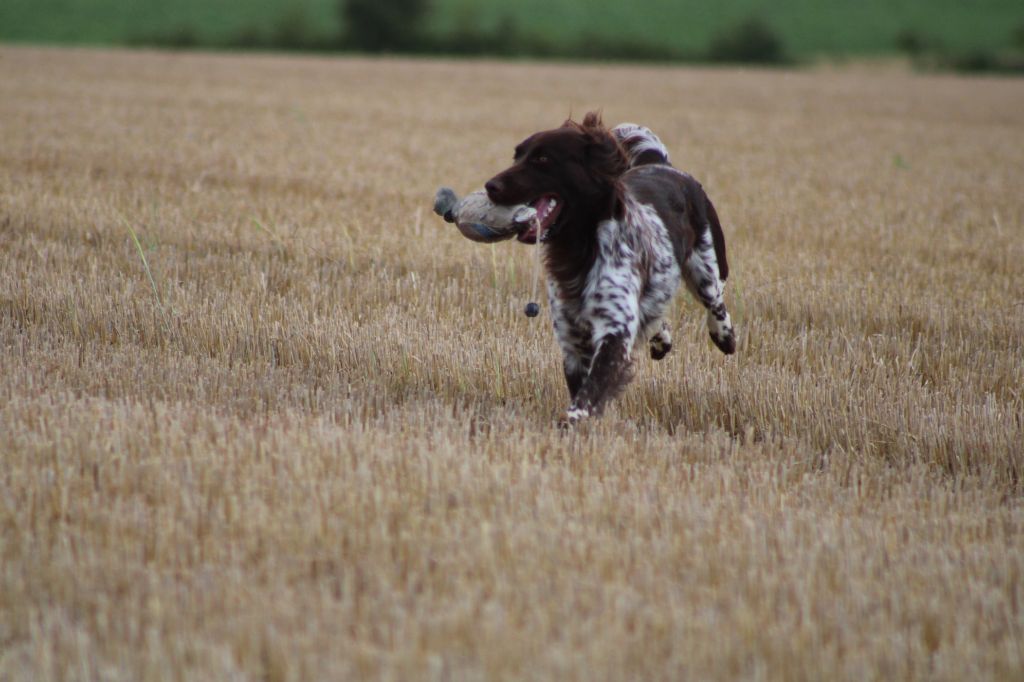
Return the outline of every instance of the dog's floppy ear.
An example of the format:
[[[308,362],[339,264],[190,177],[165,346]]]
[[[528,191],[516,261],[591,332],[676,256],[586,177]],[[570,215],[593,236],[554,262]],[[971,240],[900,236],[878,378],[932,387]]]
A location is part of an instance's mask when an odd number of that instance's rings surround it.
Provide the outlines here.
[[[612,207],[612,215],[615,219],[620,221],[625,219],[626,209],[622,186],[618,183],[615,183],[614,189]]]

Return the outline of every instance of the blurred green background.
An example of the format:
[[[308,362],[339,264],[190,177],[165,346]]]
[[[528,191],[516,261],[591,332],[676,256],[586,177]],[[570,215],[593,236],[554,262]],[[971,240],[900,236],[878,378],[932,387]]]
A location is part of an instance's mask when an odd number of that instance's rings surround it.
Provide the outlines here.
[[[0,40],[39,43],[324,50],[351,50],[462,54],[530,55],[564,57],[777,62],[828,57],[882,56],[902,53],[996,60],[1024,51],[1024,0],[724,0],[714,3],[696,0],[351,0],[27,0],[0,0]]]

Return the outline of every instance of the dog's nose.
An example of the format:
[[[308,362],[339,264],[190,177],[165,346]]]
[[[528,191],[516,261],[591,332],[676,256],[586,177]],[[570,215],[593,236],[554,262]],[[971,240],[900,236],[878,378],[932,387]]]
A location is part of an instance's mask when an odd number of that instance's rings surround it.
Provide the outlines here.
[[[503,192],[503,186],[501,182],[495,178],[488,181],[485,185],[485,189],[489,199],[497,204],[496,197]]]

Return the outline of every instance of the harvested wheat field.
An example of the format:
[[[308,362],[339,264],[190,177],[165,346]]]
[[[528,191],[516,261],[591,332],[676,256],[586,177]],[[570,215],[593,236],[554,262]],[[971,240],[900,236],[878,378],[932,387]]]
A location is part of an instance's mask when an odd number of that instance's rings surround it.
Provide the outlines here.
[[[0,680],[680,680],[1020,679],[1024,674],[1024,191],[1024,81],[849,70],[771,71],[7,49],[0,57]],[[715,200],[728,236],[732,271],[726,296],[741,338],[737,356],[725,357],[709,344],[701,308],[684,294],[673,308],[676,349],[660,364],[637,352],[637,378],[603,418],[562,434],[555,423],[568,401],[548,319],[522,316],[535,285],[535,251],[519,244],[472,244],[429,211],[438,184],[472,191],[510,161],[513,146],[528,134],[599,106],[608,122],[635,121],[651,126]]]

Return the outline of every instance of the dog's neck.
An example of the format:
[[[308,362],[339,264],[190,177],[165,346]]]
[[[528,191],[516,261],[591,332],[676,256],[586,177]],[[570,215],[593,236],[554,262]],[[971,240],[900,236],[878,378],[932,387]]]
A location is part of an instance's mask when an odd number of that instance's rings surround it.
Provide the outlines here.
[[[548,274],[558,285],[559,293],[563,299],[580,299],[589,273],[593,266],[598,254],[596,228],[601,222],[619,216],[620,208],[617,187],[611,184],[599,195],[572,213],[556,233],[552,234],[546,243],[545,264]]]

